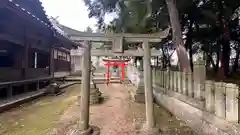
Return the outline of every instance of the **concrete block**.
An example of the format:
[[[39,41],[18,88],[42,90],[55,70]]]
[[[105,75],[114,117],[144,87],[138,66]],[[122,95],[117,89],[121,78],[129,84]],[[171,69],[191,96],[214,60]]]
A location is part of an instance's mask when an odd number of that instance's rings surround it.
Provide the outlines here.
[[[193,98],[194,94],[194,93],[193,89],[194,91],[193,86],[193,77],[192,73],[186,73],[187,79],[187,86],[185,87],[189,87],[187,89],[187,94],[188,96]]]
[[[200,100],[201,98],[201,86],[200,82],[196,79],[195,80],[195,76],[193,81],[194,85],[194,98]]]
[[[239,87],[235,84],[228,83],[227,85],[226,83],[226,121],[234,123],[238,123],[239,115],[239,98],[238,100],[239,94]]]
[[[182,94],[187,95],[187,91],[186,82],[186,73],[185,72],[181,72],[182,78]]]
[[[206,95],[205,100],[205,106],[207,111],[213,113],[214,113],[215,97],[214,99],[215,95],[215,91],[214,82],[212,81],[205,81],[205,89],[206,93],[205,97]]]
[[[177,92],[182,93],[182,76],[180,70],[177,74],[179,75],[177,75],[178,79],[178,87]]]
[[[175,87],[174,82],[174,78],[175,80],[174,75],[174,71],[172,71],[171,74],[171,89],[173,92],[175,88],[174,85]]]
[[[221,82],[215,82],[215,115],[223,119],[227,118],[226,117],[226,97],[225,99],[226,90],[225,83]]]
[[[162,73],[162,87],[165,88],[165,79],[166,81],[165,76],[165,71],[161,71]]]
[[[174,91],[177,92],[178,86],[178,82],[177,73],[178,72],[174,71]]]
[[[172,90],[172,71],[170,69],[169,74],[169,90]]]

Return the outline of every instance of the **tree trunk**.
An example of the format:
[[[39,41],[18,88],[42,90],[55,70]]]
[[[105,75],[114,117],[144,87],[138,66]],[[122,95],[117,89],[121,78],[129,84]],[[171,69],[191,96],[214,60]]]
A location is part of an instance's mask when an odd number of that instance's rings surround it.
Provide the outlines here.
[[[220,57],[220,53],[221,49],[220,48],[216,54],[217,56],[216,62],[215,71],[216,75],[217,74],[219,69]]]
[[[193,53],[192,48],[193,40],[192,42],[193,36],[192,37],[193,32],[192,25],[193,27],[193,21],[191,21],[188,27],[188,31],[187,35],[186,46],[185,44],[187,50],[188,48],[189,51],[189,59],[191,71],[193,71]]]
[[[162,65],[163,69],[166,69],[167,67],[167,58],[165,54],[165,49],[164,51],[163,45],[161,49],[162,49],[162,55],[163,53],[162,60]]]
[[[232,68],[232,73],[235,73],[237,71],[239,64],[238,66],[239,60],[240,50],[238,48],[237,53],[234,61],[233,70]]]
[[[231,50],[230,45],[230,37],[228,28],[227,23],[223,15],[224,10],[223,5],[223,4],[222,0],[220,1],[218,1],[218,5],[219,11],[218,19],[220,23],[222,32],[221,42],[222,46],[221,64],[221,67],[219,73],[219,77],[221,78],[225,78],[227,75],[228,77],[229,71],[230,53]]]
[[[207,53],[207,63],[209,63],[209,66],[212,65],[213,69],[216,69],[216,66],[212,57],[212,53],[205,52]],[[216,63],[218,63],[217,61]]]
[[[173,41],[176,45],[177,53],[179,61],[180,69],[182,71],[189,72],[190,70],[190,63],[188,59],[188,55],[186,49],[185,49],[182,37],[181,27],[179,19],[179,14],[176,5],[176,0],[165,0],[168,8],[169,15],[172,28],[173,37]]]
[[[221,60],[221,69],[220,69],[222,72],[224,76],[221,77],[227,77],[229,74],[229,67],[230,57],[230,53],[231,47],[230,49],[230,44],[229,40],[224,40],[223,43],[222,57]]]

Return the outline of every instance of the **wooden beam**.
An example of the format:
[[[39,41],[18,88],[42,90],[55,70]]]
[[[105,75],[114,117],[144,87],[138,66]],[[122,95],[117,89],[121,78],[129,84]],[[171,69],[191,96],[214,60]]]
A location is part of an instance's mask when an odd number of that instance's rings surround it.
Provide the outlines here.
[[[16,44],[23,45],[24,43],[24,39],[18,39],[13,37],[13,36],[6,33],[0,33],[0,40],[5,40]]]

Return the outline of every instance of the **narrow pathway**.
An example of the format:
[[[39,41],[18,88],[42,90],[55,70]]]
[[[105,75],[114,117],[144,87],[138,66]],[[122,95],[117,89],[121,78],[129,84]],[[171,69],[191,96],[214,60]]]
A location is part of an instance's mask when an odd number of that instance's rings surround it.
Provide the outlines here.
[[[96,126],[100,128],[101,135],[139,135],[139,131],[145,121],[145,105],[136,103],[131,101],[130,95],[128,92],[127,88],[125,88],[123,84],[112,84],[107,86],[103,84],[98,86],[103,94],[104,100],[102,104],[96,105],[92,105],[90,108],[90,124]],[[165,109],[159,106],[155,105],[154,108],[156,123],[158,128],[161,129],[161,135],[195,135],[191,129],[185,125],[185,123],[177,119],[166,111]],[[58,125],[53,132],[54,135],[73,135],[77,128],[77,123],[79,119],[79,115],[80,109],[79,105],[72,105],[69,109],[65,111],[58,123]]]
[[[121,84],[113,84],[108,86],[102,85],[100,87],[101,91],[107,100],[102,104],[98,106],[92,106],[90,111],[91,113],[90,115],[92,124],[98,126],[101,130],[101,134],[106,135],[135,135],[135,128],[133,124],[132,119],[126,117],[128,113],[129,109],[129,96],[128,91],[121,86]]]

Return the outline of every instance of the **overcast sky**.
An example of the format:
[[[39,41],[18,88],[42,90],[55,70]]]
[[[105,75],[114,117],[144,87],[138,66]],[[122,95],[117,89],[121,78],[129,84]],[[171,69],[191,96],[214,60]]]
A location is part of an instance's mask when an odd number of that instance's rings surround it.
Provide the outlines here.
[[[43,6],[48,16],[57,17],[59,17],[58,20],[60,23],[69,27],[77,30],[84,31],[88,25],[94,29],[96,29],[95,24],[96,24],[96,20],[93,18],[89,19],[88,16],[88,12],[87,7],[85,7],[83,0],[40,0],[43,4]],[[106,23],[107,23],[112,20],[113,16],[111,15],[109,15],[105,17]]]
[[[88,16],[88,12],[87,7],[85,7],[83,0],[39,0],[41,1],[46,12],[48,16],[57,17],[58,17],[58,21],[62,24],[71,28],[82,31],[86,30],[86,27],[90,26],[91,27],[95,30],[96,29],[95,24],[96,24],[96,20],[93,18],[89,19]],[[115,15],[109,15],[105,17],[105,22],[107,23],[113,19]],[[176,55],[174,52],[173,59],[176,60]],[[176,63],[176,61],[173,62]]]

